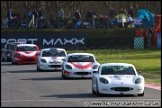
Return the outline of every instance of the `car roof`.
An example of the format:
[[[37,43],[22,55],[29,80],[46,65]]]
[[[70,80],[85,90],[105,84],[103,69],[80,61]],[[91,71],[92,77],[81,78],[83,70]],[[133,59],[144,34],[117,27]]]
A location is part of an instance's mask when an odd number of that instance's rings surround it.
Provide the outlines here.
[[[41,51],[50,50],[51,48],[44,48],[42,49],[41,50]],[[52,48],[53,49],[62,50],[67,51],[65,49],[61,48]]]
[[[116,65],[129,66],[135,66],[133,64],[125,63],[105,63],[100,65],[101,66],[112,66]]]
[[[20,46],[38,46],[34,44],[18,44],[17,46],[19,47]]]
[[[77,55],[89,55],[93,56],[93,54],[89,53],[72,53],[68,54],[68,56]]]

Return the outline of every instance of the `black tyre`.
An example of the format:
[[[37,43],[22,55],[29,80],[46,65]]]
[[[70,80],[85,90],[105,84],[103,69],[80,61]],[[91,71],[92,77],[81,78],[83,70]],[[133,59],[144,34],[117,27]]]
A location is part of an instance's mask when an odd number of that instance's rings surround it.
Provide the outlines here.
[[[62,72],[62,77],[63,79],[67,79],[67,76],[66,78],[64,74],[63,73],[63,69]]]
[[[101,95],[98,90],[98,83],[96,81],[96,95],[99,96]]]
[[[11,60],[12,64],[16,64],[12,59]]]
[[[7,58],[4,58],[4,61],[7,62]]]
[[[138,96],[144,96],[144,91],[142,94],[138,94]]]
[[[10,60],[12,59],[7,57],[7,62],[12,61]]]
[[[6,60],[2,57],[1,60],[3,62]]]
[[[62,79],[64,77],[63,73],[63,69],[62,72]]]
[[[42,72],[43,70],[40,69],[38,65],[37,66],[37,70],[38,72]]]
[[[93,88],[93,80],[92,82],[92,94],[95,94],[96,93]]]
[[[41,71],[40,70],[38,66],[37,64],[37,71]]]
[[[12,64],[14,64],[13,60],[12,62],[11,60]]]

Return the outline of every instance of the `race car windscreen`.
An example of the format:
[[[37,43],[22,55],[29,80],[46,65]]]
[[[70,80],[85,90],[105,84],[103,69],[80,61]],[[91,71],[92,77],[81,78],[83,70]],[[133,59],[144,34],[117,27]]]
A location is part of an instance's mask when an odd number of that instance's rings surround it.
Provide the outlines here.
[[[68,62],[94,62],[94,60],[93,56],[85,55],[72,55],[74,56],[69,56],[68,58]]]
[[[38,51],[37,47],[35,46],[19,46],[18,49],[18,51]]]
[[[46,50],[42,52],[42,57],[49,57],[54,56],[61,57],[65,57],[66,55],[65,51],[61,50],[57,50],[56,52],[52,52],[51,50]]]
[[[10,49],[13,50],[16,48],[17,44],[11,44]]]
[[[101,75],[135,75],[135,71],[134,71],[133,67],[129,66],[106,66],[102,67]]]

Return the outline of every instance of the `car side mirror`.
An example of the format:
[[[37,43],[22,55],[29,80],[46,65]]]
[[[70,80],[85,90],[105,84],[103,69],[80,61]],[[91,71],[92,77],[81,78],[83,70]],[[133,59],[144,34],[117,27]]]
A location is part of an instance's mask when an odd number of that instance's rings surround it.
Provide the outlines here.
[[[39,56],[40,54],[40,52],[38,52],[37,51],[36,56]]]
[[[142,71],[138,71],[138,74],[142,74]]]

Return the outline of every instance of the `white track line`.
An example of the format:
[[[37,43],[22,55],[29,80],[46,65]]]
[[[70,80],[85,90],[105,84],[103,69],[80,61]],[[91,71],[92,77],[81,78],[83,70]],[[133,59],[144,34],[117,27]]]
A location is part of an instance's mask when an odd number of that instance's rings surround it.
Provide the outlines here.
[[[103,100],[107,101],[105,100],[110,101],[161,101],[161,99],[63,99],[59,100],[55,99],[57,100],[3,100],[0,102],[34,102],[32,101],[43,102],[41,101],[45,102],[49,102],[52,101],[50,102],[55,101],[89,101],[87,100],[92,101],[99,101]]]

